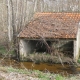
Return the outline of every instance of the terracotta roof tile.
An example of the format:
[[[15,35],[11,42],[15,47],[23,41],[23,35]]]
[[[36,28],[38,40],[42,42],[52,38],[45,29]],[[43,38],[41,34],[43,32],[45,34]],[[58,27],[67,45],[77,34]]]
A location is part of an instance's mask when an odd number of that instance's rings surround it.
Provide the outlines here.
[[[34,20],[31,21],[25,28],[25,29],[20,32],[19,37],[21,37],[24,38],[22,37],[29,38],[38,38],[42,37],[49,38],[76,38],[78,27],[78,26],[80,19],[80,13],[38,13],[34,15]]]

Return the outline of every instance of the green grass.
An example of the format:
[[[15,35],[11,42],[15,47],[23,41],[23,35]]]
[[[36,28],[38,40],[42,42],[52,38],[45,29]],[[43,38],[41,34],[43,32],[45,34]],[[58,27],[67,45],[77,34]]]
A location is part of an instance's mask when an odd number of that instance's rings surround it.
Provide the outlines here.
[[[15,58],[16,55],[14,51],[15,50],[10,49],[12,50],[8,50],[5,46],[0,46],[0,57],[4,57],[9,58],[10,56],[14,56]]]
[[[0,47],[0,54],[5,54],[7,50],[6,49],[5,47],[1,46]]]
[[[80,57],[78,60],[78,63],[80,63]]]
[[[44,73],[38,70],[29,70],[19,69],[15,69],[12,67],[10,67],[6,70],[9,72],[16,72],[22,74],[27,74],[29,76],[33,76],[33,75],[41,80],[53,80],[53,79],[55,76],[55,80],[65,80],[65,78],[58,74],[59,75],[55,74],[57,75],[53,74],[46,72],[48,73]]]
[[[6,72],[14,72],[22,74],[31,74],[31,71],[30,71],[23,69],[17,69],[12,67],[8,67],[6,70],[8,71]]]
[[[56,74],[56,80],[65,80],[65,78],[58,74],[57,76]]]
[[[26,75],[39,78],[41,80],[51,80],[50,77],[52,74],[50,73],[44,73],[38,70],[29,70],[25,69],[27,70],[23,69],[16,69],[12,67],[8,67],[6,68],[7,72],[14,72],[22,74],[26,74]]]
[[[17,73],[22,74],[26,74],[26,76],[35,77],[35,78],[39,78],[39,80],[80,80],[80,74],[73,76],[75,75],[72,75],[68,77],[69,76],[65,77],[61,76],[60,74],[56,74],[48,72],[44,73],[38,70],[34,70],[22,69],[16,69],[12,67],[0,67],[0,71],[6,72],[7,73],[11,73],[11,72],[15,73],[15,71],[17,75]]]
[[[50,80],[50,77],[49,79],[50,75],[51,74],[45,74],[42,72],[38,70],[34,70],[33,72],[37,74],[38,78],[42,79],[43,80]]]

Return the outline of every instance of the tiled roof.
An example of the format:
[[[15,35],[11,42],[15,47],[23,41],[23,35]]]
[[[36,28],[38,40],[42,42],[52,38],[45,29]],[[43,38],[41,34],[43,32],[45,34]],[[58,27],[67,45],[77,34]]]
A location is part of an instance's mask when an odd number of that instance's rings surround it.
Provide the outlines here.
[[[32,39],[30,38],[35,39],[33,38],[39,39],[41,37],[48,38],[46,39],[61,38],[76,38],[78,28],[80,19],[80,13],[38,13],[34,15],[34,20],[33,20],[26,25],[25,29],[20,32],[19,37],[24,38],[24,37],[27,38]]]

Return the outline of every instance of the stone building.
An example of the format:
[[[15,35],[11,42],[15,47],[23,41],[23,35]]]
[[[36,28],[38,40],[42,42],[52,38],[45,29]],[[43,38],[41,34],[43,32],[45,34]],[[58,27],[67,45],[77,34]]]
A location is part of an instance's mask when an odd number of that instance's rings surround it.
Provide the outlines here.
[[[80,0],[0,0],[0,35],[1,33],[0,38],[0,45],[3,44],[8,44],[8,41],[10,44],[10,42],[12,43],[14,39],[15,43],[17,43],[17,36],[21,30],[25,27],[26,23],[30,23],[28,22],[31,21],[33,17],[34,14],[38,12],[46,12],[44,13],[49,12],[47,13],[52,12],[75,12],[80,13]],[[60,23],[62,21],[59,22],[59,19],[58,21],[59,23],[57,25],[61,24],[63,23]],[[71,21],[75,22],[74,21],[74,19],[72,18],[73,20],[68,20]],[[68,23],[67,22],[65,23],[69,26],[70,24],[68,25],[69,21]],[[78,26],[79,26],[77,22],[77,24],[73,23]],[[49,44],[52,44],[50,43],[52,42],[48,41]],[[51,31],[50,35],[52,33]],[[52,40],[54,39],[49,39]],[[10,46],[11,48],[11,43]]]
[[[27,57],[25,56],[30,53],[35,51],[37,52],[39,51],[46,52],[47,47],[49,48],[50,45],[51,49],[63,49],[61,50],[65,53],[69,51],[72,51],[69,53],[72,53],[75,61],[77,61],[78,57],[79,57],[79,53],[80,45],[79,46],[80,40],[80,13],[36,13],[33,18],[26,26],[19,34],[18,36],[20,41],[19,46],[20,56],[25,57],[23,56]],[[40,39],[43,43],[42,48],[40,43],[39,43]],[[47,45],[46,43],[47,41]]]

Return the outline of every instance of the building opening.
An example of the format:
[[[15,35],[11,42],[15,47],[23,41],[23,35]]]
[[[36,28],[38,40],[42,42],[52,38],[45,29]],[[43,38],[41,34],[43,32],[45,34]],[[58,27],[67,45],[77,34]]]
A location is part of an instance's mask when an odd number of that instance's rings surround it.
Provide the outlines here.
[[[46,41],[46,43],[43,42],[43,41],[40,41],[40,40],[29,40],[29,41],[27,41],[27,44],[30,49],[30,53],[38,52],[37,53],[43,53],[43,52],[46,52],[46,53],[51,53],[49,52],[50,50],[49,50],[49,47],[53,50],[53,54],[56,49],[58,51],[58,54],[60,52],[63,53],[64,55],[70,55],[73,56],[73,41],[69,41],[69,40],[53,40],[53,41],[51,40]],[[49,45],[47,46],[47,45]],[[48,47],[48,46],[50,46]]]
[[[51,41],[47,41],[44,43],[43,41],[37,40],[29,40],[28,43],[30,45],[31,51],[30,50],[31,53],[36,52],[40,53],[47,52],[48,52],[48,47],[49,46],[50,48],[52,43]],[[49,45],[47,46],[45,45]]]

